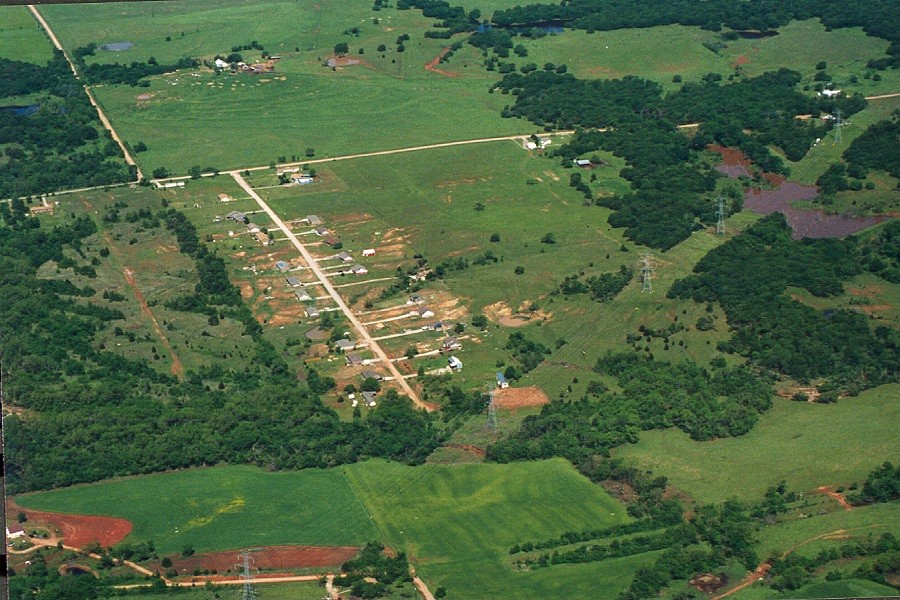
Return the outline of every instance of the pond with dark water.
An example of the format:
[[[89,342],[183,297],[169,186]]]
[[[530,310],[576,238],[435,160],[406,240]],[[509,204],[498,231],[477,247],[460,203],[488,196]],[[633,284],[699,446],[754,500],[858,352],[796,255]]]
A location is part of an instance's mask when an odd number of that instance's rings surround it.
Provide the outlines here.
[[[110,43],[99,46],[99,49],[105,51],[111,51],[115,52],[127,50],[134,46],[134,42],[116,42],[114,43]]]
[[[34,104],[25,106],[8,106],[0,107],[0,112],[12,113],[17,116],[31,116],[37,113],[40,105]]]

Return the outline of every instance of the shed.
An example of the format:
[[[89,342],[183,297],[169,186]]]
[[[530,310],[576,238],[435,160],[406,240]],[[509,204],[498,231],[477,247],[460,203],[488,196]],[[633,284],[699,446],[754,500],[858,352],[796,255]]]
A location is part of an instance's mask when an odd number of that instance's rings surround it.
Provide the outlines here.
[[[356,264],[350,269],[353,274],[360,275],[366,274],[368,273],[368,269],[362,265],[358,264]]]
[[[509,383],[503,374],[499,372],[496,373],[497,387],[502,389],[509,388]]]
[[[584,159],[579,159],[574,161],[576,166],[583,167],[589,167],[593,166],[593,164],[590,160]]]
[[[315,215],[307,215],[306,220],[313,226],[321,225],[323,222],[321,218],[319,216]]]
[[[290,268],[290,264],[284,261],[277,261],[275,264],[276,268],[281,271],[288,271]]]
[[[313,299],[305,289],[295,291],[295,295],[299,301],[304,302],[310,301]]]
[[[292,276],[290,276],[286,278],[286,280],[287,284],[292,287],[298,287],[302,285],[303,285],[299,278]]]
[[[360,365],[364,362],[362,358],[359,354],[352,352],[348,352],[345,356],[348,365],[354,366],[356,365]]]
[[[455,356],[451,356],[448,360],[448,364],[451,370],[458,371],[462,369],[463,363]]]

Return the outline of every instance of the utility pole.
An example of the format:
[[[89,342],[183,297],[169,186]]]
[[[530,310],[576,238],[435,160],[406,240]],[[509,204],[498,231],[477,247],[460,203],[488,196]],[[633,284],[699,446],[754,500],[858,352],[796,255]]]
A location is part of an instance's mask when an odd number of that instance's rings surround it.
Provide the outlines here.
[[[717,235],[725,235],[725,218],[724,201],[724,197],[720,196],[718,198],[718,207],[717,216],[718,218],[716,227],[716,231]]]
[[[652,293],[652,283],[651,281],[652,269],[650,265],[650,257],[649,253],[645,253],[642,257],[643,266],[641,271],[642,275],[642,293],[645,292]]]

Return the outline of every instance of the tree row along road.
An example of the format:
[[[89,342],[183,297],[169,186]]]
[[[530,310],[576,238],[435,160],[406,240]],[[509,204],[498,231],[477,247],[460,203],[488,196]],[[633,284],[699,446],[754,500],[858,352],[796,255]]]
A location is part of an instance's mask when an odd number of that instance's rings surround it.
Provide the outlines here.
[[[252,197],[300,253],[310,269],[341,311],[356,330],[361,339],[365,341],[378,358],[386,367],[402,390],[416,405],[429,411],[434,410],[431,406],[421,400],[413,389],[407,382],[379,344],[372,338],[367,329],[347,305],[337,291],[325,273],[311,254],[300,242],[296,236],[281,219],[242,177],[238,171],[231,171],[231,175],[241,188]]]
[[[118,144],[123,153],[126,163],[135,167],[138,181],[144,177],[140,168],[129,152],[123,141],[115,130],[91,91],[87,84],[83,82],[83,88],[88,97],[90,102],[97,111],[99,118],[103,125],[109,132],[114,141]],[[38,10],[35,5],[28,5],[28,7],[40,25],[48,35],[53,44],[58,50],[62,51],[75,77],[80,80],[80,76],[74,63],[59,41],[55,34]]]

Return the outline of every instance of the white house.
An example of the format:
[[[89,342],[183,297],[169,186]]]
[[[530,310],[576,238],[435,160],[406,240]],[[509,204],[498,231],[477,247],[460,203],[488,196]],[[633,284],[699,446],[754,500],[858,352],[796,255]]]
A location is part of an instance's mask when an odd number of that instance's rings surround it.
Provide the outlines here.
[[[362,253],[364,257],[374,256],[375,254],[375,250],[373,249],[364,249]]]
[[[497,388],[504,389],[509,387],[509,383],[503,374],[499,372],[496,372]]]
[[[21,523],[14,523],[6,526],[6,533],[7,539],[12,539],[19,538],[25,536],[25,532],[24,528]]]

